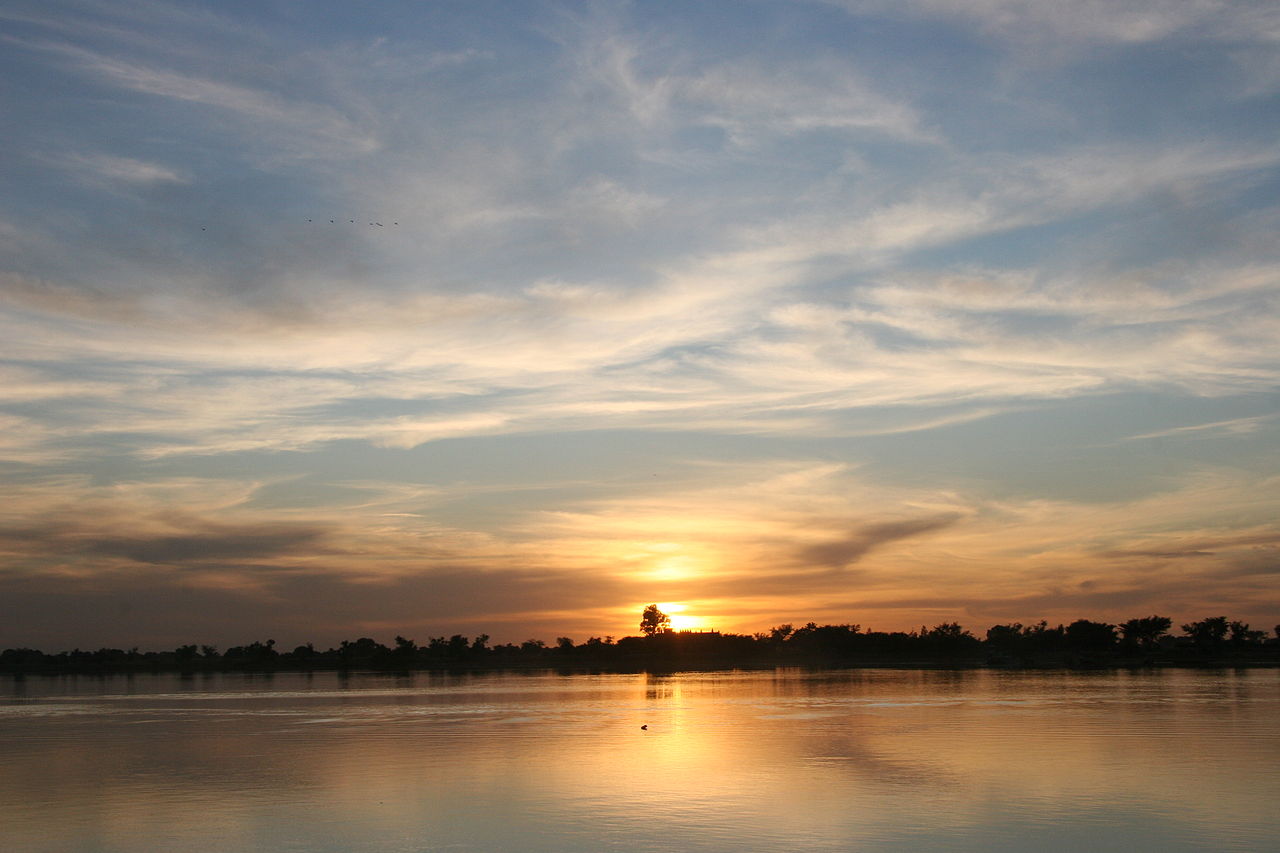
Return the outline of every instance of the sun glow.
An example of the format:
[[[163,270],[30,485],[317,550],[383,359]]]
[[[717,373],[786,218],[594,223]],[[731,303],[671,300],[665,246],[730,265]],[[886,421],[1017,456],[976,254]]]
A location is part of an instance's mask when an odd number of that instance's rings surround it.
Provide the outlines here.
[[[696,562],[689,557],[681,555],[662,558],[653,562],[649,578],[656,580],[682,580],[699,574]]]
[[[686,604],[671,602],[658,603],[658,608],[669,617],[671,628],[674,631],[699,630],[705,628],[705,620],[700,617],[686,613],[688,608]]]

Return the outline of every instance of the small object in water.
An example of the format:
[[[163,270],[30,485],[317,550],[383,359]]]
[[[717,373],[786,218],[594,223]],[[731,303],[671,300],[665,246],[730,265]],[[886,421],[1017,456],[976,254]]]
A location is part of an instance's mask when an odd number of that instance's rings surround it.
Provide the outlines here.
[[[647,724],[646,724],[639,727],[643,730],[647,730],[648,728]]]

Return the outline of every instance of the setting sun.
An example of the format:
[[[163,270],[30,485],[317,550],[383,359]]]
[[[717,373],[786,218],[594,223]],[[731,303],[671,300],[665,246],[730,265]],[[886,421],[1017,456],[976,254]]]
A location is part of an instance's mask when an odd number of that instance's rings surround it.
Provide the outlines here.
[[[706,624],[703,618],[687,613],[688,606],[681,603],[664,602],[657,605],[661,611],[669,617],[671,629],[675,631],[702,630],[706,628]]]

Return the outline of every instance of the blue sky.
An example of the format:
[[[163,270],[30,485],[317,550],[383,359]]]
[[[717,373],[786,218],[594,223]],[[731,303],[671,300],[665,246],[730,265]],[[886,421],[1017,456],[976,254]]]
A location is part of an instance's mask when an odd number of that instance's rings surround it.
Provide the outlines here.
[[[1280,8],[1271,2],[1038,2],[1034,0],[640,3],[13,2],[0,9],[0,326],[0,646],[228,644],[271,634],[282,643],[487,632],[499,640],[633,633],[644,603],[668,603],[684,625],[748,631],[810,618],[891,630],[955,620],[979,632],[995,622],[1226,614],[1268,628],[1278,617],[1280,326]]]

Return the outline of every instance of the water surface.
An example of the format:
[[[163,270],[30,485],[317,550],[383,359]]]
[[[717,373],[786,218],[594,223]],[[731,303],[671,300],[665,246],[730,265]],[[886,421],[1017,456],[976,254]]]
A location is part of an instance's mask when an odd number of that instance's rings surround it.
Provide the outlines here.
[[[1280,672],[1270,670],[1065,673],[889,670],[781,671],[652,675],[228,674],[0,678],[0,849],[20,851],[510,851],[1189,850],[1276,850],[1280,830]]]

